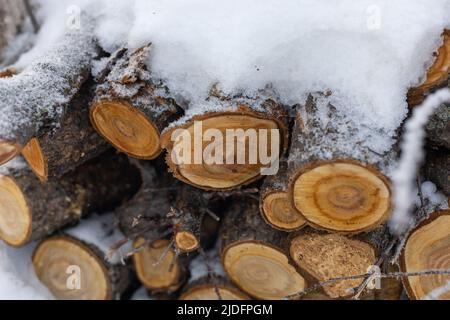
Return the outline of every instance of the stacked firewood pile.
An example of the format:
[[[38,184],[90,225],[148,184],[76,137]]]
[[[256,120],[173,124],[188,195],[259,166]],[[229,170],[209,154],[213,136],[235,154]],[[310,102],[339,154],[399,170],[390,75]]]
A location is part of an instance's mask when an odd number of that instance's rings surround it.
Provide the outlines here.
[[[6,70],[0,80],[0,110],[12,120],[5,130],[0,130],[0,161],[4,165],[0,179],[0,238],[9,245],[19,247],[38,240],[32,260],[38,278],[60,299],[114,299],[126,297],[139,281],[153,297],[189,299],[308,299],[323,298],[400,299],[404,290],[410,299],[420,299],[449,280],[449,275],[432,275],[383,279],[381,289],[369,290],[369,269],[378,265],[382,272],[417,272],[423,270],[450,268],[450,212],[435,212],[411,230],[395,265],[390,264],[397,239],[389,234],[387,225],[392,209],[392,189],[386,172],[398,158],[398,149],[382,155],[364,148],[352,137],[359,124],[350,121],[331,105],[327,111],[330,120],[325,127],[318,122],[317,94],[311,95],[303,105],[283,106],[267,90],[254,97],[228,96],[214,89],[205,105],[188,106],[172,96],[164,83],[154,80],[146,62],[150,53],[150,45],[131,51],[124,47],[108,57],[99,50],[91,34],[79,31],[68,34],[46,55],[24,70]],[[261,175],[262,164],[178,164],[171,156],[178,144],[170,138],[178,128],[194,133],[196,121],[202,121],[203,129],[213,128],[223,133],[228,129],[279,129],[280,168],[276,175],[265,177]],[[428,126],[429,157],[422,173],[449,197],[450,106],[442,105]],[[437,88],[448,86],[450,67],[450,34],[446,31],[444,43],[422,86],[412,89],[408,98],[412,108]],[[114,212],[115,227],[122,238],[103,236],[101,214]],[[80,287],[67,286],[68,270],[74,266],[80,267]],[[133,246],[122,259],[111,258],[128,242]],[[101,58],[103,68],[92,77],[91,65]],[[5,164],[20,156],[26,160],[27,166]],[[347,126],[345,133],[336,128]],[[450,298],[449,292],[440,298]]]

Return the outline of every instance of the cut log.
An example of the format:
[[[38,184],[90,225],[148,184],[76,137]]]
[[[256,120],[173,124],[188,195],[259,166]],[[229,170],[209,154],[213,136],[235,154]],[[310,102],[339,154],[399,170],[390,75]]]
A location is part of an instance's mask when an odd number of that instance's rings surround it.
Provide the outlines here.
[[[283,160],[280,164],[280,169],[277,175],[270,176],[266,178],[261,189],[260,204],[260,210],[262,215],[266,222],[274,228],[283,231],[290,232],[298,230],[305,226],[306,222],[302,215],[293,207],[289,199],[287,191],[289,178],[287,172],[287,163]]]
[[[318,229],[350,233],[356,233],[371,230],[383,223],[389,217],[391,210],[391,194],[390,185],[385,175],[389,167],[395,161],[396,155],[394,151],[382,155],[371,150],[360,142],[355,140],[355,132],[362,129],[358,124],[330,105],[318,105],[316,98],[309,96],[305,107],[299,107],[293,133],[292,142],[288,163],[288,174],[290,178],[288,196],[294,207],[301,213],[308,223]],[[378,136],[380,132],[370,132],[371,135]]]
[[[450,151],[450,104],[442,104],[436,111],[430,119],[427,125],[426,129],[427,135],[427,139],[430,145],[435,148],[445,148]]]
[[[153,81],[146,65],[150,52],[150,44],[133,52],[125,48],[120,50],[113,54],[105,68],[100,74],[97,80],[100,84],[97,89],[96,97],[91,107],[90,117],[93,125],[100,134],[116,148],[132,157],[143,159],[155,159],[161,152],[160,133],[167,125],[178,117],[181,109],[177,105],[174,100],[168,97],[168,91],[162,84]]]
[[[104,300],[119,299],[132,282],[132,271],[130,267],[120,263],[120,259],[107,260],[108,250],[122,237],[116,230],[112,229],[111,216],[97,218],[93,221],[85,222],[73,229],[68,230],[68,235],[51,237],[41,242],[35,250],[32,259],[34,269],[38,278],[53,294],[57,299],[68,300]]]
[[[0,0],[0,31],[1,29],[0,38],[0,65],[3,58],[3,51],[11,42],[22,30],[22,24],[26,16],[26,9],[23,1],[9,0]]]
[[[261,169],[272,166],[261,157],[262,149],[267,150],[267,157],[271,156],[273,151],[277,162],[287,146],[287,116],[285,110],[271,98],[262,97],[220,99],[212,97],[202,105],[196,105],[188,110],[185,117],[173,124],[162,133],[162,145],[167,151],[167,162],[175,177],[186,183],[205,190],[224,190],[231,189],[254,182],[261,177]],[[236,146],[240,147],[246,149],[236,151]],[[272,144],[272,136],[277,143]]]
[[[285,249],[287,245],[286,240],[288,234],[270,228],[264,221],[259,212],[258,201],[250,197],[234,198],[223,223],[221,239],[222,243],[221,255],[224,268],[231,280],[246,293],[258,299],[280,299],[303,290],[306,286],[306,281],[297,271],[291,262],[289,254]]]
[[[134,265],[138,278],[146,288],[150,291],[152,295],[163,294],[170,294],[178,291],[188,278],[188,261],[186,257],[178,256],[171,244],[170,241],[163,239],[154,241],[149,244],[145,238],[140,238],[134,242],[134,246],[137,252],[133,256]]]
[[[32,139],[22,150],[22,155],[27,161],[30,167],[42,182],[46,182],[50,179],[58,178],[87,161],[94,158],[104,152],[108,149],[108,144],[97,133],[90,125],[88,111],[90,102],[93,96],[93,84],[89,82],[85,84],[77,95],[70,104],[59,128],[45,133],[38,137]]]
[[[139,177],[134,166],[129,165],[127,157],[106,155],[89,162],[79,168],[74,172],[67,175],[58,180],[42,185],[31,170],[24,167],[19,169],[11,168],[0,177],[0,239],[13,246],[22,246],[31,241],[41,239],[66,225],[77,222],[84,216],[92,212],[100,212],[112,209],[137,192]]]
[[[450,151],[442,149],[440,150],[428,150],[426,163],[424,167],[424,174],[427,180],[429,180],[435,184],[439,190],[443,192],[447,197],[450,197]]]
[[[410,234],[407,240],[400,259],[400,267],[402,272],[415,272],[433,269],[450,269],[450,211],[443,211],[432,214],[429,218],[418,225]],[[418,300],[424,298],[434,290],[443,286],[450,280],[450,276],[446,275],[433,275],[429,276],[403,277],[403,282],[410,299]],[[439,299],[446,300],[450,299],[450,293],[448,292],[439,297]]]
[[[0,78],[0,107],[2,111],[0,115],[0,164],[7,162],[17,155],[26,144],[33,138],[38,137],[48,131],[58,127],[63,119],[68,105],[90,74],[90,66],[92,58],[97,55],[97,47],[92,30],[93,24],[88,17],[82,15],[82,22],[83,27],[79,30],[68,31],[53,48],[49,50],[17,76],[10,78]]]
[[[227,278],[222,266],[218,250],[214,249],[212,251],[208,252],[203,256],[199,256],[190,263],[191,276],[188,283],[183,290],[180,297],[180,300],[246,300],[250,299],[249,297],[233,285],[229,279]]]
[[[384,226],[369,234],[363,234],[357,237],[349,237],[338,233],[330,234],[308,228],[300,231],[296,234],[292,235],[290,247],[290,255],[305,276],[313,282],[319,283],[336,278],[361,275],[368,272],[370,267],[376,265],[378,259],[383,248],[385,248],[388,240],[386,227]],[[360,279],[339,281],[323,287],[323,292],[333,299],[352,297],[355,294],[354,289],[360,285],[365,279]]]
[[[436,58],[433,64],[429,69],[423,83],[418,87],[410,89],[408,96],[408,103],[411,108],[422,103],[429,94],[443,87],[448,86],[450,73],[450,30],[445,30],[443,34],[443,43],[435,55]]]

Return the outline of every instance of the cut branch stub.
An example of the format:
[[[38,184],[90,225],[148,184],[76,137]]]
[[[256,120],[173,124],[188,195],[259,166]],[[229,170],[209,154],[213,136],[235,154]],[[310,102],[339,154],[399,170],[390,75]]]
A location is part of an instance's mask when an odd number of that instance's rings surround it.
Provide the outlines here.
[[[18,75],[10,78],[0,78],[0,124],[0,165],[10,160],[33,138],[38,137],[51,130],[59,127],[69,104],[84,82],[89,78],[91,61],[97,55],[98,49],[92,32],[93,22],[83,13],[82,17],[83,29],[69,31],[49,50]]]
[[[133,256],[134,266],[139,279],[147,289],[149,289],[153,294],[166,293],[172,293],[178,290],[187,279],[187,265],[185,257],[177,257],[173,247],[171,245],[170,241],[164,239],[153,241],[149,245],[145,239],[141,238],[135,241],[134,246],[137,251]]]
[[[433,269],[450,269],[450,211],[445,211],[432,214],[430,218],[419,224],[409,236],[407,240],[400,259],[400,267],[402,272],[415,272]],[[435,289],[439,288],[445,285],[450,279],[450,275],[433,275],[429,276],[403,277],[403,281],[408,295],[411,299],[423,299]],[[448,292],[441,295],[439,299],[446,300],[450,299],[450,293]]]
[[[286,234],[271,228],[265,223],[259,212],[258,202],[252,198],[235,198],[223,223],[222,236],[222,260],[224,268],[231,280],[246,293],[258,299],[280,299],[303,290],[306,286],[305,280],[290,262],[289,254],[285,249]]]
[[[50,179],[57,178],[74,169],[83,163],[97,156],[107,150],[108,145],[96,132],[90,124],[88,113],[89,104],[92,98],[93,92],[93,87],[92,83],[86,83],[70,104],[59,128],[45,133],[37,138],[33,138],[22,150],[22,155],[27,161],[30,167],[42,182],[46,182]]]
[[[287,192],[288,183],[287,166],[286,162],[282,161],[280,164],[280,169],[277,175],[267,177],[261,189],[260,206],[260,210],[263,217],[269,225],[279,230],[289,232],[301,229],[306,223],[306,222],[302,215],[294,208],[289,200]]]
[[[375,265],[377,258],[378,249],[368,242],[361,239],[351,238],[338,234],[328,234],[307,229],[301,231],[293,237],[290,246],[290,254],[301,270],[312,277],[318,282],[323,282],[335,278],[366,274],[371,266]],[[354,293],[352,289],[358,287],[365,279],[356,279],[354,280],[343,280],[323,287],[324,292],[331,298],[343,298],[352,296]]]
[[[287,146],[287,116],[285,110],[278,104],[271,99],[264,99],[259,97],[252,99],[243,99],[237,98],[221,100],[212,97],[204,103],[211,106],[212,111],[204,111],[209,109],[204,106],[193,107],[187,111],[187,115],[162,133],[162,145],[167,151],[167,162],[175,177],[186,183],[205,190],[226,190],[249,184],[261,177],[261,169],[271,165],[262,163],[259,143],[263,143],[258,133],[264,134],[263,139],[267,139],[264,146],[269,158],[272,154],[272,147],[277,148],[280,153],[275,155],[277,161]],[[275,131],[279,135],[279,139],[274,139],[276,145],[272,146],[271,140]],[[245,150],[237,150],[236,146],[245,146]],[[206,133],[215,135],[208,138],[204,135]],[[251,157],[256,157],[255,161],[250,161]],[[184,147],[191,149],[185,151]]]
[[[133,52],[126,49],[121,49],[114,54],[97,80],[100,84],[97,89],[95,99],[91,107],[90,116],[91,121],[96,130],[117,149],[133,157],[147,160],[156,158],[161,152],[160,133],[168,124],[179,116],[181,110],[176,104],[174,100],[168,97],[168,90],[160,83],[154,83],[146,65],[150,52],[150,44]]]
[[[136,192],[136,186],[137,174],[134,167],[129,165],[127,159],[120,157],[108,157],[104,156],[87,163],[68,175],[58,180],[42,185],[31,170],[25,168],[8,170],[8,172],[0,176],[0,238],[10,245],[15,246],[22,246],[31,241],[40,239],[69,224],[77,222],[84,216],[94,211],[99,212],[110,210]]]
[[[429,69],[427,73],[426,78],[420,86],[410,89],[408,96],[408,104],[412,107],[416,106],[422,103],[427,95],[440,88],[448,85],[450,74],[450,30],[445,30],[443,36],[443,43],[436,53],[436,58],[433,64]]]
[[[317,105],[315,99],[311,95],[305,107],[300,107],[294,128],[292,142],[288,164],[288,174],[290,178],[288,195],[293,206],[300,212],[310,225],[320,229],[350,233],[356,233],[370,230],[375,228],[385,221],[389,216],[391,211],[391,194],[389,182],[383,173],[393,162],[396,155],[393,150],[383,155],[373,152],[367,147],[355,140],[355,132],[363,128],[330,105]],[[327,114],[326,122],[321,118],[323,113]],[[371,132],[372,136],[382,134],[377,132]],[[304,120],[300,113],[305,115]]]

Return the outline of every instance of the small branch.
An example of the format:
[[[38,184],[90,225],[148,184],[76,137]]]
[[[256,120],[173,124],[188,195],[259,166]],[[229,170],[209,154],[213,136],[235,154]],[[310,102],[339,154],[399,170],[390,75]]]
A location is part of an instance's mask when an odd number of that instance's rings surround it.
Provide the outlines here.
[[[31,5],[29,0],[23,0],[26,11],[29,17],[32,24],[34,33],[38,33],[38,32],[40,28],[39,24],[33,12],[33,9]]]

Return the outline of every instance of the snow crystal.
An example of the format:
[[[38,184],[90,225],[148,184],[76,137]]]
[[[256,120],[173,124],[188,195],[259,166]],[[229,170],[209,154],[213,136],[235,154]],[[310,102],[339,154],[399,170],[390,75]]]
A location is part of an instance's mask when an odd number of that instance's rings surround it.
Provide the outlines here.
[[[124,258],[126,254],[132,250],[132,245],[128,243],[120,248],[112,257],[108,256],[110,249],[126,237],[117,229],[115,217],[113,213],[108,214],[95,215],[86,220],[83,220],[78,226],[65,230],[65,233],[86,243],[94,245],[104,253],[106,257],[110,258],[109,260],[112,264],[116,264],[120,262],[122,258]]]

